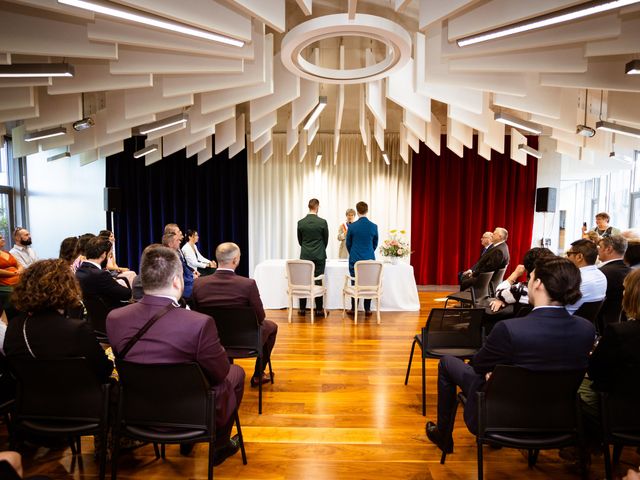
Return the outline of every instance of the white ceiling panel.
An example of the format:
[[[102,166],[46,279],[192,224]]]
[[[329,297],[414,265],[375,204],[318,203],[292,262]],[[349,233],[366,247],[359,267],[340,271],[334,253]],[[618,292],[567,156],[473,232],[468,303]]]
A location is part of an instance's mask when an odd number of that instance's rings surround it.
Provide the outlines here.
[[[219,154],[225,149],[231,146],[236,140],[236,127],[237,121],[235,117],[233,117],[217,124],[215,128],[215,153]]]
[[[319,83],[303,79],[302,79],[300,81],[300,96],[292,101],[292,108],[291,121],[293,125],[298,126],[316,106],[319,100]]]
[[[286,21],[285,12],[285,0],[271,0],[267,2],[263,0],[227,0],[232,4],[238,7],[248,14],[257,18],[275,30],[281,33],[285,31],[285,25]]]
[[[553,118],[560,118],[561,114],[561,98],[563,91],[561,88],[540,86],[538,75],[530,75],[527,79],[526,96],[515,96],[503,94],[495,94],[493,102],[496,105],[536,114],[542,115]]]
[[[186,146],[186,157],[189,158],[206,149],[207,145],[207,138],[200,139]]]
[[[213,155],[212,150],[212,137],[206,137],[206,148],[198,153],[197,161],[197,165],[199,166],[211,159]]]
[[[300,78],[291,73],[283,65],[279,54],[274,57],[274,91],[272,94],[250,101],[250,122],[265,115],[270,112],[275,110],[297,98],[300,94]]]
[[[638,75],[625,75],[625,65],[628,59],[595,57],[590,57],[587,73],[567,74],[546,73],[540,74],[540,83],[545,86],[585,88],[640,92],[640,83],[636,77]]]
[[[527,141],[526,137],[516,130],[512,128],[511,132],[510,155],[511,159],[525,166],[527,165],[527,154],[523,151],[518,149],[518,145],[523,144],[527,145]]]
[[[430,99],[416,91],[415,76],[415,64],[413,60],[410,60],[405,67],[395,72],[386,79],[386,97],[426,122],[430,121],[431,116],[430,105]]]
[[[53,95],[75,93],[130,89],[149,87],[153,86],[153,75],[149,74],[129,75],[112,75],[109,70],[109,66],[107,63],[97,64],[87,64],[83,63],[75,65],[75,73],[73,78],[54,78],[52,85],[47,90],[49,94]]]
[[[427,139],[426,144],[436,155],[440,155],[441,151],[441,132],[442,128],[440,123],[438,119],[434,116],[432,116],[432,120],[427,125]]]
[[[30,87],[17,87],[13,88],[4,88],[0,89],[0,107],[2,110],[27,108],[35,106],[35,102],[34,89]]]
[[[239,58],[226,58],[192,54],[184,52],[178,53],[145,49],[137,47],[121,46],[118,53],[118,60],[110,62],[110,73],[118,75],[129,74],[142,74],[146,73],[159,74],[183,74],[206,73],[238,73],[243,71],[243,60]]]
[[[147,114],[140,117],[128,118],[125,117],[125,92],[120,90],[106,92],[107,120],[107,133],[112,133],[126,128],[130,128],[152,122],[156,120],[156,114]]]
[[[192,105],[194,101],[194,96],[190,94],[167,97],[163,97],[163,80],[157,79],[154,85],[149,88],[141,88],[128,90],[124,90],[125,112],[126,119],[139,117],[160,111],[185,107]]]
[[[423,30],[435,22],[440,20],[445,17],[470,4],[474,3],[477,0],[449,0],[445,1],[439,0],[415,0],[419,2],[419,26],[420,30]]]
[[[277,121],[277,111],[272,111],[264,116],[251,122],[250,125],[250,139],[253,143],[261,136],[268,131],[270,131],[276,125]]]
[[[28,131],[37,130],[49,127],[57,126],[65,123],[74,122],[82,118],[82,102],[80,94],[60,95],[48,95],[44,87],[38,87],[38,100],[39,114],[37,118],[28,119],[24,122]]]
[[[246,136],[245,133],[245,116],[246,115],[242,114],[236,118],[236,140],[229,148],[228,155],[230,160],[241,151],[245,149]]]

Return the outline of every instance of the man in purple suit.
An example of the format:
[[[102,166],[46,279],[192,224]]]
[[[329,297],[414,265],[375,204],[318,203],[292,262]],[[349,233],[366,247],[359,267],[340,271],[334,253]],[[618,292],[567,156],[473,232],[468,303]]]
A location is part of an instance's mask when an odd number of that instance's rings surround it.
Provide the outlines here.
[[[240,260],[241,251],[235,243],[227,242],[219,245],[216,250],[216,258],[219,266],[213,275],[197,278],[194,284],[192,298],[195,309],[199,307],[250,306],[254,309],[257,319],[261,326],[261,336],[263,344],[263,365],[261,370],[257,359],[251,382],[251,387],[257,387],[260,382],[264,384],[270,382],[270,377],[264,373],[264,368],[268,364],[276,339],[278,327],[276,323],[265,318],[265,314],[259,292],[255,280],[234,274]]]
[[[132,362],[147,364],[197,362],[208,379],[215,394],[216,419],[216,446],[215,463],[219,464],[227,457],[237,452],[239,444],[236,438],[230,440],[230,434],[234,419],[234,412],[239,406],[243,396],[245,373],[241,367],[230,364],[225,351],[220,342],[215,322],[209,316],[180,308],[177,302],[183,294],[184,282],[182,265],[176,251],[160,245],[151,245],[144,250],[141,260],[141,280],[145,295],[139,302],[110,312],[106,320],[107,336],[115,351],[121,351],[133,336],[155,315],[163,309],[169,308],[138,341],[127,353],[125,359]],[[190,445],[181,445],[181,453],[186,454],[190,451]]]

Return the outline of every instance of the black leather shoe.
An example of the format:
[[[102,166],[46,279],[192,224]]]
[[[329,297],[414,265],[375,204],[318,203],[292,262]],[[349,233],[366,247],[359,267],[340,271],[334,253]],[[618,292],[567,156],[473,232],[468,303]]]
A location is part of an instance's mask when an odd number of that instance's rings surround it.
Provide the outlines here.
[[[181,443],[180,446],[180,454],[184,456],[188,456],[193,450],[195,444],[193,443]]]
[[[354,316],[354,310],[350,309],[351,310],[347,310],[346,313],[346,314],[350,316]]]
[[[365,317],[369,317],[372,316],[373,312],[369,310],[366,310],[365,313]]]
[[[226,445],[215,451],[214,456],[214,466],[217,466],[221,464],[228,458],[238,452],[240,448],[240,442],[238,436],[234,435],[229,441]]]
[[[325,315],[324,310],[315,310],[314,314],[316,318],[317,317],[324,317]],[[327,312],[326,316],[330,315],[329,314],[329,312]]]
[[[298,310],[298,315],[301,316],[305,316],[306,312],[305,310]]]
[[[452,438],[445,439],[443,434],[439,430],[436,424],[429,421],[426,425],[426,434],[429,440],[435,444],[439,449],[448,454],[453,452],[453,442]]]

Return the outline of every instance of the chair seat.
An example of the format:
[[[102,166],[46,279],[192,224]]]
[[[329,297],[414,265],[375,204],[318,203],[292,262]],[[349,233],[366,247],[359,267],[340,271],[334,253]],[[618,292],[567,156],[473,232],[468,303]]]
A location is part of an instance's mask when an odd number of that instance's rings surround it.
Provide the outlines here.
[[[288,295],[297,296],[310,296],[310,295],[314,297],[323,295],[326,289],[324,286],[318,285],[312,285],[310,289],[309,288],[301,289],[296,289],[288,290]]]
[[[21,421],[21,427],[44,433],[49,433],[59,435],[63,433],[67,433],[71,434],[77,432],[93,430],[97,430],[100,428],[100,424],[95,422],[84,422],[80,421],[76,422],[44,421],[24,420]]]
[[[354,296],[357,294],[360,297],[371,296],[376,297],[382,294],[382,291],[378,292],[377,288],[369,290],[370,289],[363,289],[361,286],[357,292],[354,286],[346,286],[343,293],[349,296]]]
[[[557,448],[569,444],[575,443],[576,439],[575,435],[567,433],[559,433],[549,432],[537,434],[518,434],[515,432],[494,432],[496,433],[485,432],[484,439],[500,444],[504,446],[509,446],[517,448],[536,449],[548,449]]]
[[[248,349],[229,347],[225,349],[228,357],[235,358],[250,358],[257,357],[259,353],[256,349]]]
[[[175,441],[176,442],[184,441],[199,438],[207,435],[207,431],[202,429],[195,429],[173,430],[167,431],[130,425],[126,425],[123,430],[127,435],[143,437],[149,441],[153,441],[156,440],[163,443]]]
[[[427,357],[435,358],[439,358],[445,356],[453,356],[461,358],[471,358],[477,353],[478,349],[468,348],[437,348],[435,349],[429,349],[426,353]]]
[[[463,292],[458,292],[447,296],[448,299],[467,302],[472,302],[472,300],[471,293],[467,291],[461,291]]]

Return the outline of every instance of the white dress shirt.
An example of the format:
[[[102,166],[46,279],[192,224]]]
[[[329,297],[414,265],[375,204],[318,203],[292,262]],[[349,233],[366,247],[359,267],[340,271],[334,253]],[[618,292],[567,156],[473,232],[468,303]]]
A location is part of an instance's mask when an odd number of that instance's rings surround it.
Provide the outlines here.
[[[582,294],[582,298],[574,304],[565,306],[568,312],[574,314],[583,303],[603,300],[605,298],[607,286],[607,281],[605,275],[594,265],[589,265],[580,268],[581,278],[581,282],[580,289]]]
[[[187,242],[181,249],[187,263],[189,267],[193,269],[202,268],[206,268],[210,266],[210,261],[201,255],[197,247],[197,245]]]
[[[27,268],[38,260],[38,258],[34,250],[29,246],[24,246],[16,244],[10,251],[10,252],[23,267]]]

